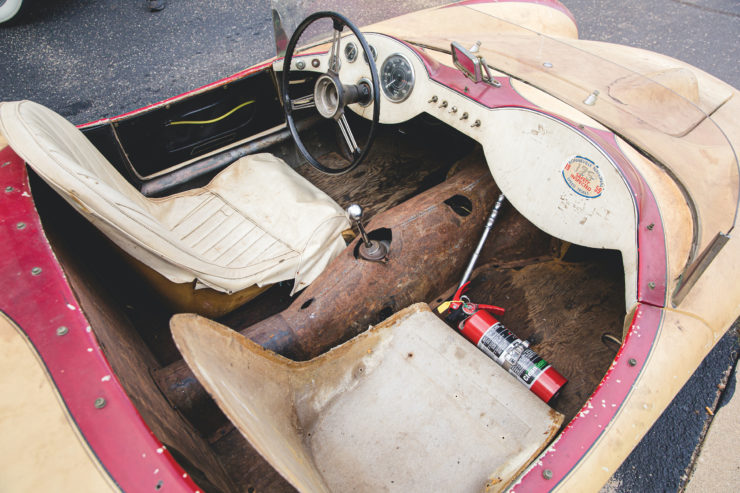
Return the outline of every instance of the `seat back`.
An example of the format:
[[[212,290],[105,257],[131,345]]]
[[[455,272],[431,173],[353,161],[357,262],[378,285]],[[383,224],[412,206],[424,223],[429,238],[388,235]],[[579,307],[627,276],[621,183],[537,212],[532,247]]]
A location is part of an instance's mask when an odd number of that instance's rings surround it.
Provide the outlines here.
[[[141,214],[148,215],[147,199],[135,188],[123,178],[111,164],[73,124],[50,109],[31,101],[17,101],[0,103],[0,130],[8,139],[15,152],[21,156],[47,183],[75,197],[77,201],[87,205],[88,209],[101,201],[118,203],[137,210]]]
[[[128,183],[76,127],[55,112],[30,101],[0,103],[0,132],[5,135],[14,151],[66,200],[127,253],[177,284],[198,280],[196,287],[208,286],[223,292],[232,293],[256,284],[260,286],[295,278],[295,290],[301,289],[312,282],[345,246],[341,233],[349,224],[345,213],[332,199],[275,156],[264,154],[246,156],[222,171],[206,186],[159,199],[148,199]]]
[[[178,245],[178,241],[153,215],[154,205],[122,177],[108,161],[76,127],[62,116],[43,106],[31,101],[17,101],[0,103],[0,131],[5,135],[14,151],[47,183],[87,219],[126,252],[146,265],[154,267],[158,272],[174,282],[186,282],[195,278],[181,265],[187,265],[190,255],[179,246],[169,248],[166,255],[162,255],[162,246]]]

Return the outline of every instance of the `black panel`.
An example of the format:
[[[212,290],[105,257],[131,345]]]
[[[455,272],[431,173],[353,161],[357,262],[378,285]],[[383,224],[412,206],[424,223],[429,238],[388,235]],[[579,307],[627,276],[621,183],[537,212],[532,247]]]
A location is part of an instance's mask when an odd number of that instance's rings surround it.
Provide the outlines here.
[[[125,178],[133,185],[138,188],[142,183],[131,170],[127,163],[118,143],[115,138],[112,125],[109,123],[83,129],[82,132],[103,155],[116,169]]]
[[[130,118],[117,122],[117,132],[135,170],[142,176],[150,175],[273,127],[284,121],[283,112],[269,71],[262,71],[207,91]],[[211,123],[177,123],[210,121],[215,119],[219,120]],[[223,116],[241,106],[227,116]]]

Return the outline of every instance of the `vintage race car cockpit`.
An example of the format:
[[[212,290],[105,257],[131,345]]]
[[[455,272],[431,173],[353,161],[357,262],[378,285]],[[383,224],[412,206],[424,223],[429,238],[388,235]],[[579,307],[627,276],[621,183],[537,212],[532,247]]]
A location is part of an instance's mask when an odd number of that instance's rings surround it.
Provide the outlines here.
[[[180,491],[195,484],[214,491],[300,491],[505,489],[546,490],[572,482],[600,487],[686,380],[682,373],[704,357],[685,350],[691,343],[708,347],[737,315],[733,297],[712,309],[706,278],[720,289],[732,281],[719,274],[738,249],[729,241],[736,222],[740,191],[732,88],[680,61],[630,48],[579,40],[572,19],[560,3],[466,2],[399,17],[360,29],[345,16],[329,11],[303,13],[295,2],[272,2],[278,56],[228,78],[128,114],[75,127],[54,112],[29,101],[0,104],[0,151],[15,182],[7,181],[6,199],[33,197],[27,213],[38,209],[37,257],[50,261],[68,307],[83,317],[55,334],[102,359],[67,383],[53,362],[46,362],[59,389],[81,386],[103,396],[100,368],[110,368],[121,395],[101,397],[106,412],[120,412],[104,426],[142,416],[129,435],[136,447],[164,445],[149,457]],[[555,396],[542,400],[509,374],[516,361],[500,367],[457,333],[464,327],[445,315],[467,281],[465,309],[494,303],[506,309],[499,318],[524,344],[569,380]],[[151,482],[150,464],[118,461],[94,418],[77,423],[95,457],[119,484],[134,489]],[[96,398],[83,392],[64,402],[73,416]],[[664,342],[679,338],[683,362],[671,362]],[[656,366],[673,376],[669,384],[654,376]],[[26,328],[34,345],[45,333]],[[24,327],[25,314],[11,317]]]

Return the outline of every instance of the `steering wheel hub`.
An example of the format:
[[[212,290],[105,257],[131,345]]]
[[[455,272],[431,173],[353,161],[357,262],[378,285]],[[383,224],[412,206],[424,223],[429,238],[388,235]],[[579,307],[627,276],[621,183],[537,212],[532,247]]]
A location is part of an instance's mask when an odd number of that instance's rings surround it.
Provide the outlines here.
[[[325,118],[330,119],[338,119],[342,115],[344,107],[343,100],[344,92],[343,87],[337,76],[329,73],[320,76],[316,82],[314,90],[314,99],[317,111]]]

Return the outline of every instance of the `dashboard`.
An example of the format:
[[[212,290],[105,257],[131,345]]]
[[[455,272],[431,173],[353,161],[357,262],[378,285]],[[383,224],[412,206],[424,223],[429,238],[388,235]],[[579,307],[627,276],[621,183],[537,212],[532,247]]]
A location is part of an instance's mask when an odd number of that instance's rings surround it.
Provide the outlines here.
[[[425,86],[429,84],[427,71],[419,55],[407,45],[391,37],[369,32],[365,36],[377,66],[381,93],[380,123],[391,124],[409,120],[423,111],[424,93],[428,92]],[[357,84],[361,81],[370,81],[371,77],[367,57],[355,35],[349,35],[342,38],[340,49],[340,68],[338,74],[342,84]],[[322,73],[327,71],[329,60],[328,51],[297,54],[293,57],[291,71],[304,71]],[[371,120],[373,111],[372,104],[363,107],[359,103],[348,106],[352,111]],[[282,71],[282,60],[277,60],[273,65],[274,71]]]
[[[637,288],[636,203],[625,177],[611,155],[585,131],[577,112],[563,113],[554,98],[529,86],[529,93],[517,92],[517,85],[501,74],[494,74],[502,84],[498,87],[469,80],[449,62],[440,63],[430,56],[421,54],[402,42],[383,34],[367,33],[365,37],[376,60],[381,94],[379,122],[383,124],[403,123],[425,113],[481,143],[492,176],[511,204],[540,229],[562,240],[593,248],[608,248],[622,251],[626,277],[626,307],[635,303]],[[351,85],[370,80],[370,70],[357,37],[350,35],[341,38],[339,77],[342,84]],[[291,70],[326,73],[329,61],[328,46],[322,52],[314,51],[293,57]],[[373,103],[364,106],[353,104],[347,107],[365,119],[373,119]],[[570,169],[586,169],[576,179],[570,179]],[[538,102],[545,102],[545,109],[529,99],[534,92],[538,93]],[[282,59],[273,63],[274,71],[282,71]]]

